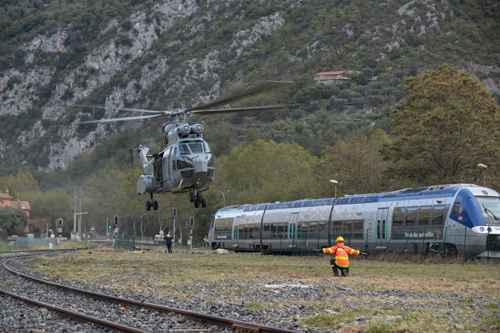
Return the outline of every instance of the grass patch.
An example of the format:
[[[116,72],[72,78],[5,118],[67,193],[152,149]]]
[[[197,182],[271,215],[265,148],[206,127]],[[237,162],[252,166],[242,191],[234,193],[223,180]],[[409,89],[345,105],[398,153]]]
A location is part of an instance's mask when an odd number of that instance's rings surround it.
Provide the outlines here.
[[[269,308],[270,307],[266,304],[257,302],[252,302],[245,305],[248,308],[252,308],[268,310]]]
[[[107,249],[96,249],[53,257],[40,257],[31,261],[36,269],[45,274],[73,281],[79,281],[105,288],[139,293],[145,296],[164,296],[181,301],[188,301],[193,298],[189,292],[190,286],[198,285],[197,295],[205,298],[209,302],[218,300],[216,294],[222,294],[229,299],[245,299],[246,309],[267,310],[272,307],[299,306],[308,310],[310,315],[297,319],[306,328],[338,329],[351,325],[355,325],[366,332],[439,332],[447,330],[453,331],[456,321],[450,321],[450,309],[465,327],[473,331],[488,330],[491,325],[498,325],[500,298],[500,278],[498,274],[499,262],[493,260],[489,266],[481,262],[470,261],[465,264],[440,264],[401,262],[392,262],[352,257],[349,278],[333,278],[329,262],[330,256],[305,256],[301,257],[248,255],[244,254],[216,255],[210,251],[182,252],[174,250],[174,254],[159,252],[132,253]],[[312,284],[324,288],[325,295],[346,289],[345,297],[329,299],[305,299],[301,298],[268,304],[259,299],[252,299],[246,282],[257,285],[274,284]],[[395,289],[424,293],[430,297],[410,299],[375,293]],[[375,291],[374,295],[367,293],[356,300],[357,308],[353,310],[345,305],[351,303],[349,289],[360,291]],[[489,301],[486,306],[480,306],[473,294],[487,295]],[[439,296],[443,294],[456,294],[466,298],[451,302]],[[422,307],[422,313],[414,311],[415,307]],[[397,307],[394,303],[407,305]]]
[[[343,327],[343,323],[347,323],[353,320],[356,316],[360,315],[353,312],[333,313],[321,312],[317,314],[303,319],[303,323],[307,325],[312,328],[320,328],[339,329]]]

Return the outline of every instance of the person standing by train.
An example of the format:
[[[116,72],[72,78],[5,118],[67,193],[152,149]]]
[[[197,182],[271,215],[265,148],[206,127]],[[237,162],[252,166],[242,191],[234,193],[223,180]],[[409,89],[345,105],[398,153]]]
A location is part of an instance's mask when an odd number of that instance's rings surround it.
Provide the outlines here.
[[[168,248],[168,253],[172,253],[172,238],[170,234],[169,233],[163,238],[166,240],[167,250]]]
[[[340,269],[342,276],[347,277],[349,273],[349,259],[348,254],[357,255],[368,255],[367,253],[361,252],[344,245],[344,241],[343,237],[339,236],[336,240],[336,245],[332,247],[328,248],[323,248],[323,253],[329,254],[333,254],[336,256],[330,260],[331,266],[333,270],[334,276],[339,276],[338,271]]]

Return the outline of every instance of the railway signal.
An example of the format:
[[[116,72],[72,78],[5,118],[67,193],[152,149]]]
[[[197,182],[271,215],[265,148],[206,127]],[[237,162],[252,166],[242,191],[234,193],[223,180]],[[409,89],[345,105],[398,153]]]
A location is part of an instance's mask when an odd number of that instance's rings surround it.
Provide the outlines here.
[[[57,225],[59,226],[63,226],[63,219],[62,218],[58,218]]]
[[[115,227],[117,227],[119,223],[119,219],[117,214],[116,216],[115,214],[113,223]]]

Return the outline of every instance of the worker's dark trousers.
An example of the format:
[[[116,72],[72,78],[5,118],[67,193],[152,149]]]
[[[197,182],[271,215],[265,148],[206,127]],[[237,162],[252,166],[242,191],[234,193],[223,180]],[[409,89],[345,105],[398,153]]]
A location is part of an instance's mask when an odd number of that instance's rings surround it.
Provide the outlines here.
[[[330,261],[333,272],[335,276],[339,276],[338,271],[340,269],[342,275],[348,275],[349,271],[349,268],[344,268],[337,265],[334,258],[333,257]]]

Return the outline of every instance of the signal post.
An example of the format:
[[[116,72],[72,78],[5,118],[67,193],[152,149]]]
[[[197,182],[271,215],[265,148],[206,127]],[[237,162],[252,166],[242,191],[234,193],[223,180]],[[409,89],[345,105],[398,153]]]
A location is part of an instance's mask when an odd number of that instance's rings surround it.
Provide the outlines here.
[[[76,233],[75,238],[80,242],[81,240],[81,219],[79,220],[78,229],[78,233]],[[74,219],[76,222],[76,216],[79,215],[79,216],[84,215],[88,215],[88,212],[81,212],[79,213],[75,213],[74,215]],[[74,231],[76,232],[76,230]]]
[[[186,228],[190,230],[190,237],[189,242],[190,250],[192,250],[192,243],[193,233],[192,231],[194,227],[194,217],[191,216],[189,219],[189,221],[186,221]]]

